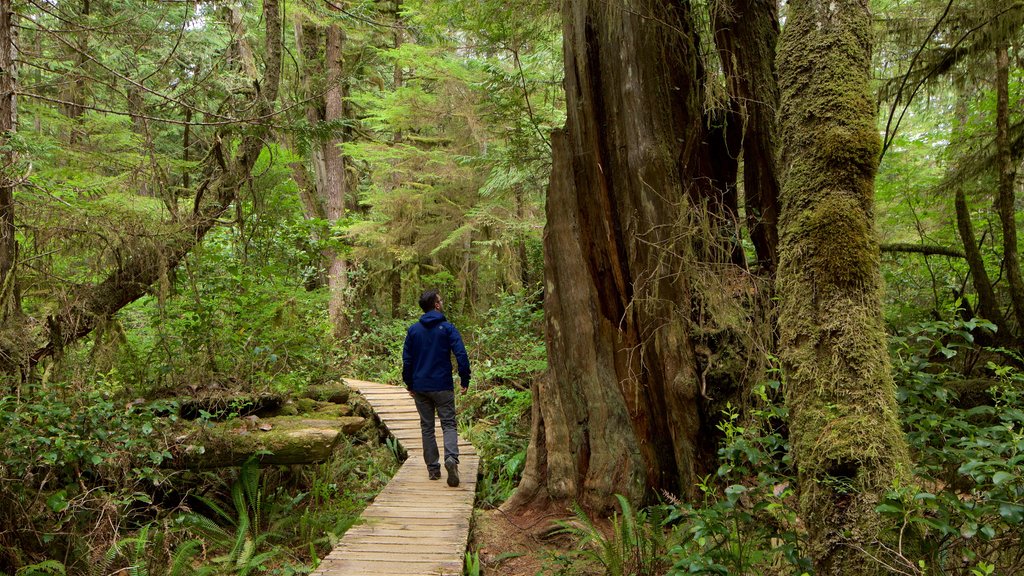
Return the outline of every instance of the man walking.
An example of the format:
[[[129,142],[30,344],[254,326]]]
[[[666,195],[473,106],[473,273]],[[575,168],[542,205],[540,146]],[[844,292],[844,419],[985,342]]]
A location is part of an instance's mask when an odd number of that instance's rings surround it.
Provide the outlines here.
[[[415,402],[420,419],[424,456],[430,480],[437,480],[441,477],[439,455],[435,434],[435,412],[440,419],[443,434],[444,460],[448,486],[457,487],[460,481],[458,471],[459,455],[457,437],[451,355],[455,353],[462,392],[466,393],[470,380],[470,367],[467,353],[460,334],[453,324],[447,321],[443,313],[443,302],[439,293],[433,289],[422,293],[419,304],[424,313],[416,323],[409,327],[403,347],[403,380]]]

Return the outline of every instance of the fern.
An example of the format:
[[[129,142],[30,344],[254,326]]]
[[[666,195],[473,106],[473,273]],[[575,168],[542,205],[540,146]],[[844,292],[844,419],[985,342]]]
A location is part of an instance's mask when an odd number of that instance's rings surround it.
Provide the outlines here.
[[[606,536],[577,504],[573,506],[575,523],[560,522],[561,532],[575,536],[579,539],[578,555],[603,565],[606,576],[652,576],[663,573],[666,567],[667,542],[663,532],[664,512],[659,506],[652,508],[653,512],[635,511],[627,500],[621,495],[616,495],[621,512],[613,514],[611,521],[611,536]]]
[[[232,528],[227,529],[218,524],[215,520],[199,514],[188,514],[183,516],[190,528],[207,539],[217,549],[222,550],[222,554],[212,559],[214,563],[227,569],[234,574],[246,574],[259,567],[268,559],[276,555],[277,550],[260,552],[273,534],[274,525],[265,529],[262,520],[264,515],[263,490],[259,466],[255,459],[250,459],[241,468],[237,478],[230,488],[230,497],[235,513],[231,514],[208,498],[199,498],[213,513]]]
[[[15,574],[15,576],[66,576],[66,569],[63,563],[56,560],[47,560],[20,568]]]

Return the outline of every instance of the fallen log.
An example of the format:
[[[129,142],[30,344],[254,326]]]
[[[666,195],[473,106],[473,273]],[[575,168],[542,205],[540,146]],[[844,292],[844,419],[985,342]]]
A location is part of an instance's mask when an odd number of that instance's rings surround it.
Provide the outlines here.
[[[322,462],[329,457],[342,435],[353,435],[364,426],[366,419],[357,416],[331,417],[317,415],[317,417],[293,416],[284,416],[262,419],[251,417],[220,423],[211,423],[179,438],[178,449],[173,452],[173,459],[167,462],[169,466],[182,469],[207,469],[240,465],[255,455],[263,465],[294,464],[308,464]]]
[[[210,419],[217,420],[226,420],[236,417],[243,417],[255,414],[261,415],[279,410],[287,400],[282,394],[265,393],[263,394],[229,394],[189,397],[179,399],[179,417],[188,420],[195,420],[205,416]]]

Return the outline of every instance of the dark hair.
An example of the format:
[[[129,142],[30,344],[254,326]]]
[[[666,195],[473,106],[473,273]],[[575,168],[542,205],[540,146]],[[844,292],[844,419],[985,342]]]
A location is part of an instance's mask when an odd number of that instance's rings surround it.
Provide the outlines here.
[[[424,313],[428,312],[434,309],[435,305],[439,298],[439,294],[437,290],[426,290],[421,296],[419,300],[419,305]]]

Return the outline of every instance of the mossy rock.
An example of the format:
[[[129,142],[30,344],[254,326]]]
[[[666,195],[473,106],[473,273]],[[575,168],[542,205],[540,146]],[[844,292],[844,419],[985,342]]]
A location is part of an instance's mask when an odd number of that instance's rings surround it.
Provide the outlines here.
[[[316,411],[320,403],[310,398],[300,398],[295,400],[294,405],[299,415],[300,414],[308,414]]]
[[[313,415],[334,418],[352,416],[353,412],[353,408],[346,404],[339,405],[333,403],[320,406],[317,407],[313,413]]]
[[[329,383],[313,385],[308,387],[304,395],[306,398],[338,404],[346,404],[351,396],[351,391],[348,386],[341,382],[331,382]]]

